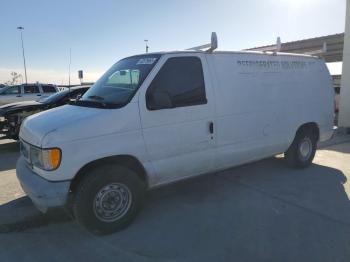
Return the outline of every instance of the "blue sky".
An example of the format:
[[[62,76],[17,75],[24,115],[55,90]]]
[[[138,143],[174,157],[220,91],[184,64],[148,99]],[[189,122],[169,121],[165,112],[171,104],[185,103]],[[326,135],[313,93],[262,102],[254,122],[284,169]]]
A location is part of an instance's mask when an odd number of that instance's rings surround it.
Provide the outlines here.
[[[49,0],[13,1],[0,0],[1,19],[0,28],[1,35],[0,54],[0,82],[8,80],[10,71],[16,71],[23,74],[23,68],[19,33],[16,29],[17,26],[24,26],[24,39],[29,81],[54,82],[58,84],[68,83],[69,48],[72,50],[72,81],[78,82],[76,70],[83,69],[87,80],[95,80],[116,61],[126,56],[144,52],[144,39],[149,39],[150,51],[171,50],[179,50],[209,42],[211,31],[217,31],[219,42],[219,49],[236,50],[273,43],[278,35],[283,42],[343,32],[345,25],[345,0],[207,0],[148,1],[88,0],[65,0],[53,1]]]

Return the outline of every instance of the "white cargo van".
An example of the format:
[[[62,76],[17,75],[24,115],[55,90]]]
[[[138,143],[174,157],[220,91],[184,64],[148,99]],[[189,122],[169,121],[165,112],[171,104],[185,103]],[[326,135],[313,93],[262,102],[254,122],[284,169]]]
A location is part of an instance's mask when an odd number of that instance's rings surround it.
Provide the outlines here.
[[[77,221],[91,231],[97,233],[107,233],[116,231],[128,225],[141,207],[146,190],[183,179],[284,153],[287,164],[292,167],[302,168],[310,165],[314,157],[317,142],[329,139],[333,132],[333,97],[332,80],[324,61],[316,57],[282,53],[234,52],[214,51],[212,47],[209,51],[186,51],[143,54],[122,59],[110,68],[81,99],[74,103],[27,117],[20,130],[21,156],[17,164],[17,175],[24,190],[40,210],[45,211],[49,208],[70,205]]]

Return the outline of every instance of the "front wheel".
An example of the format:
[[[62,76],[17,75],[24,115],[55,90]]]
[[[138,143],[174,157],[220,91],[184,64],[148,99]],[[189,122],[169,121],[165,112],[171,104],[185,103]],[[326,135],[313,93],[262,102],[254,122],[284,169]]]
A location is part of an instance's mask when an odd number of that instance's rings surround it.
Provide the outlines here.
[[[89,172],[79,186],[76,192],[73,207],[73,212],[78,223],[92,232],[98,234],[106,234],[115,232],[124,228],[129,225],[136,216],[143,202],[145,190],[144,184],[133,171],[125,167],[113,165],[106,165]]]
[[[310,165],[314,158],[316,151],[317,145],[317,141],[316,137],[312,132],[305,130],[306,131],[300,130],[297,134],[292,144],[289,148],[285,153],[284,156],[288,166],[295,168],[304,168]]]

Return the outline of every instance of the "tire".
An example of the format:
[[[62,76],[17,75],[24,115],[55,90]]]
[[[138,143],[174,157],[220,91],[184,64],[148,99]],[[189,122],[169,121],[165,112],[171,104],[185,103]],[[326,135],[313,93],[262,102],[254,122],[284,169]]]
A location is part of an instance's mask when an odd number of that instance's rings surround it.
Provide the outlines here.
[[[145,186],[134,171],[122,166],[108,164],[101,167],[99,167],[87,173],[85,177],[78,187],[73,202],[73,212],[77,222],[86,229],[95,234],[109,234],[120,230],[128,226],[136,216],[143,203],[145,192]]]
[[[284,154],[284,157],[288,166],[294,168],[304,168],[310,165],[314,158],[316,152],[317,144],[317,139],[314,133],[310,130],[299,130],[296,135],[293,142],[289,148]]]

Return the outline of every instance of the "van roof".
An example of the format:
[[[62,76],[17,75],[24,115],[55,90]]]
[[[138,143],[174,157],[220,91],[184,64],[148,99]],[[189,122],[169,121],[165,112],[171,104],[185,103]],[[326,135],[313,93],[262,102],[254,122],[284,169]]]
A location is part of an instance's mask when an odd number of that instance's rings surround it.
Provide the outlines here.
[[[320,57],[311,55],[281,52],[263,51],[250,51],[246,50],[242,51],[233,51],[215,50],[211,53],[205,52],[207,51],[187,50],[183,50],[181,51],[164,51],[147,53],[139,54],[142,55],[150,55],[155,54],[159,55],[166,54],[178,54],[185,53],[183,54],[194,53],[217,54],[252,54],[263,55],[286,56],[303,57],[307,58],[320,59]]]

